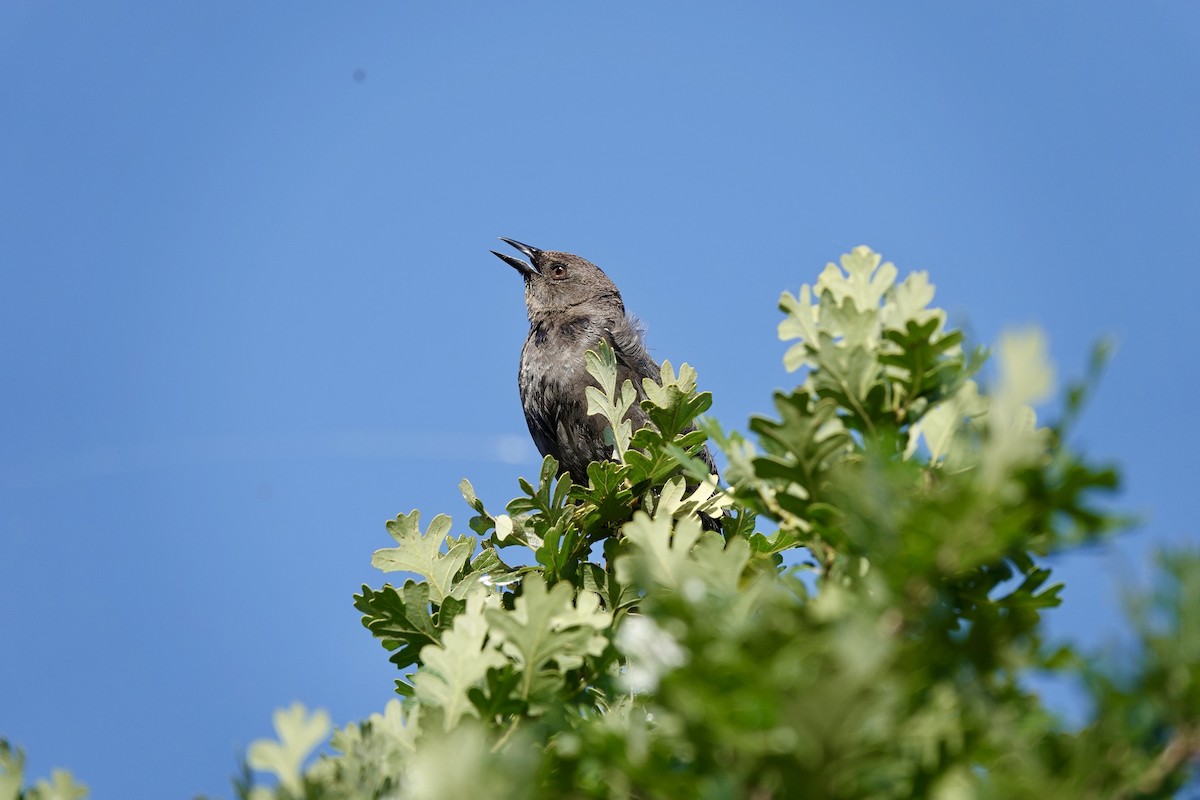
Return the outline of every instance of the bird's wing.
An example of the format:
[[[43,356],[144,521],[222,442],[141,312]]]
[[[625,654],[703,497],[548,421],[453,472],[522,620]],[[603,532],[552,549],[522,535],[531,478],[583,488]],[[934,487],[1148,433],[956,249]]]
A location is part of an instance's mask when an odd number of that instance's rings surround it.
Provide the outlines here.
[[[640,325],[634,318],[626,316],[606,330],[608,340],[614,351],[618,364],[618,386],[626,379],[631,380],[640,398],[645,398],[642,382],[643,378],[659,379],[659,366],[646,350]]]
[[[557,422],[546,414],[526,406],[524,412],[528,428],[535,445],[541,455],[552,455],[557,461],[562,462],[562,453],[558,445],[556,434]]]

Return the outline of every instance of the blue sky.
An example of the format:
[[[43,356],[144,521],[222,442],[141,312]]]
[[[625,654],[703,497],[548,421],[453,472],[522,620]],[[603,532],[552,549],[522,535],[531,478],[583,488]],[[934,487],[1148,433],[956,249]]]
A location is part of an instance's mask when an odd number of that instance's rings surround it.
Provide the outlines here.
[[[1079,376],[1092,342],[1111,333],[1120,345],[1074,444],[1127,470],[1120,505],[1147,520],[1125,539],[1059,563],[1069,587],[1050,629],[1097,646],[1119,634],[1117,589],[1143,576],[1153,546],[1198,540],[1195,453],[1196,244],[1200,207],[1200,6],[1187,2],[901,3],[82,3],[6,0],[0,7],[0,354],[4,414],[0,416],[0,732],[25,746],[33,774],[68,766],[101,797],[229,796],[236,753],[270,730],[272,710],[300,699],[345,723],[380,709],[390,696],[394,668],[360,624],[350,598],[362,583],[381,584],[369,554],[390,542],[382,522],[411,508],[468,519],[456,485],[468,475],[489,506],[500,506],[537,467],[516,398],[516,361],[526,328],[519,277],[487,252],[501,235],[582,254],[605,268],[646,326],[656,356],[694,364],[726,427],[770,409],[770,391],[791,385],[775,335],[778,293],[814,280],[824,263],[865,242],[906,271],[927,269],[950,316],[986,342],[1010,325],[1043,324],[1063,376]]]

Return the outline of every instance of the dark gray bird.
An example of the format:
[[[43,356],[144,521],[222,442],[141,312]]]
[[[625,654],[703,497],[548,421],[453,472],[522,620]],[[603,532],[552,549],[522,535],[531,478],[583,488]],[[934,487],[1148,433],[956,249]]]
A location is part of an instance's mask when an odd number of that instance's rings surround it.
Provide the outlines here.
[[[617,287],[600,268],[579,256],[563,252],[541,250],[511,239],[500,237],[527,257],[528,261],[495,251],[490,251],[523,276],[530,331],[522,349],[518,379],[521,401],[529,430],[541,455],[552,455],[560,464],[560,473],[569,473],[574,483],[587,485],[587,464],[612,458],[612,447],[605,442],[606,420],[587,414],[586,387],[595,383],[586,369],[585,354],[606,339],[616,355],[618,368],[617,386],[629,379],[643,400],[642,377],[659,378],[659,366],[647,352],[638,323],[628,315]],[[635,431],[648,423],[644,411],[635,402],[627,416]],[[714,474],[717,470],[706,447],[699,454]]]

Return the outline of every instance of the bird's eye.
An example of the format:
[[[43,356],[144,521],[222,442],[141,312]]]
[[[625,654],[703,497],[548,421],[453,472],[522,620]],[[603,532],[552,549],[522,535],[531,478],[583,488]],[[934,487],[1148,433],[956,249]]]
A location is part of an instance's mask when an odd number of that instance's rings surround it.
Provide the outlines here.
[[[565,277],[567,271],[565,266],[561,264],[554,264],[551,270],[551,274],[553,278],[561,279]]]

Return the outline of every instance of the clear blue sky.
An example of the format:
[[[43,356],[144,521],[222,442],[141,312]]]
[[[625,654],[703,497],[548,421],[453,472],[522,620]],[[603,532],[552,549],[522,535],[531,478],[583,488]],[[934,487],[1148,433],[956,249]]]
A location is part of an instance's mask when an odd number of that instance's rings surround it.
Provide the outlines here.
[[[389,544],[383,520],[414,508],[468,519],[456,483],[468,475],[490,505],[500,506],[537,466],[517,401],[514,373],[526,326],[518,276],[488,253],[499,235],[582,254],[606,268],[646,324],[655,354],[695,365],[723,423],[740,427],[792,379],[782,370],[775,301],[855,245],[866,242],[906,271],[929,269],[942,305],[986,342],[1007,326],[1038,322],[1047,328],[1061,375],[1079,375],[1092,341],[1113,333],[1121,345],[1075,444],[1128,470],[1121,505],[1148,520],[1128,539],[1061,564],[1069,588],[1051,630],[1097,645],[1117,634],[1117,588],[1141,575],[1153,545],[1197,539],[1197,224],[1200,220],[1200,6],[1193,1],[1123,3],[528,3],[62,2],[7,0],[0,4],[0,601],[0,732],[25,746],[33,773],[68,766],[101,797],[229,796],[236,753],[270,730],[272,710],[298,699],[349,722],[379,709],[391,695],[393,669],[350,605],[359,584],[384,582],[369,566],[371,550]]]

